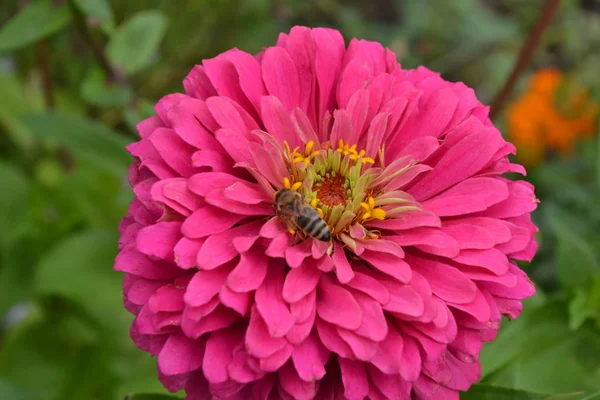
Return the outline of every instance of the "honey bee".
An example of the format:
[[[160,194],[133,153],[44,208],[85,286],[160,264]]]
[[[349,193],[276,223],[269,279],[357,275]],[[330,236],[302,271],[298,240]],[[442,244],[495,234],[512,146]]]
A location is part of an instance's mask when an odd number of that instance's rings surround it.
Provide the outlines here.
[[[294,191],[287,189],[283,189],[276,193],[275,200],[276,212],[278,216],[282,217],[287,224],[294,230],[300,229],[309,236],[321,241],[327,242],[331,240],[331,232],[327,224],[320,216],[317,210],[305,201],[304,196]]]

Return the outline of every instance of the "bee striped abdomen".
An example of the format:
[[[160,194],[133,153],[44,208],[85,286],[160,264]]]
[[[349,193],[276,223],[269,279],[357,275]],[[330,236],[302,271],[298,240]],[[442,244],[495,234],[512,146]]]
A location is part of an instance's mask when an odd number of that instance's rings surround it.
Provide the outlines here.
[[[331,240],[331,234],[329,228],[325,222],[320,216],[316,210],[311,208],[304,208],[301,214],[297,220],[298,225],[305,233],[314,238],[318,240],[327,241]]]
[[[289,189],[282,189],[275,195],[275,205],[277,210],[277,214],[286,222],[292,233],[298,228],[311,237],[323,241],[331,241],[331,232],[327,224],[321,217],[318,211],[307,203],[302,195]]]

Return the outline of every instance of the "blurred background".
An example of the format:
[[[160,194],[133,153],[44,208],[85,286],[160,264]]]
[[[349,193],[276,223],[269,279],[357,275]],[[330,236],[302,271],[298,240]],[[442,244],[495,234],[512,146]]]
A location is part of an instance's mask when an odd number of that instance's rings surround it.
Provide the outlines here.
[[[122,307],[121,274],[112,271],[117,241],[117,226],[132,196],[125,175],[130,159],[122,147],[136,139],[135,124],[153,112],[153,104],[164,94],[183,90],[181,82],[193,65],[234,46],[252,53],[276,42],[277,34],[297,24],[336,27],[346,36],[379,41],[394,50],[405,69],[424,65],[453,81],[462,81],[475,89],[481,101],[490,105],[507,79],[545,1],[539,0],[305,0],[64,0],[1,0],[0,11],[0,400],[123,399],[127,393],[166,393],[156,378],[155,360],[133,346],[128,334],[131,317]],[[600,98],[600,0],[563,0],[525,71],[493,120],[519,148],[518,162],[525,163],[542,203],[533,217],[540,228],[540,251],[532,264],[522,266],[538,285],[538,294],[527,302],[521,319],[503,324],[498,340],[483,348],[483,383],[544,394],[571,394],[563,398],[578,398],[600,390],[600,148],[597,136]],[[516,391],[505,391],[506,399],[543,398]],[[463,398],[483,399],[480,385]]]

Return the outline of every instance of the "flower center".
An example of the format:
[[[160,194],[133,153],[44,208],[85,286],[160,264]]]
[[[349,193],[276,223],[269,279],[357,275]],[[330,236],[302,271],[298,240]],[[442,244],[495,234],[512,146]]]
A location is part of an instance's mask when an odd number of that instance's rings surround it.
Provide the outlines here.
[[[369,220],[386,218],[386,212],[377,204],[372,196],[375,190],[369,188],[369,184],[376,178],[378,168],[369,167],[376,161],[372,158],[367,156],[364,150],[357,151],[357,144],[349,145],[340,140],[337,149],[332,149],[329,142],[318,150],[314,150],[316,144],[312,141],[308,142],[302,152],[299,146],[291,151],[288,143],[284,143],[284,154],[291,176],[284,179],[284,187],[297,191],[303,194],[313,207],[317,209],[334,234],[340,234],[348,230],[351,225]]]
[[[314,184],[313,187],[317,193],[316,198],[325,205],[330,206],[335,206],[339,204],[344,204],[348,198],[347,193],[348,190],[345,184],[345,178],[341,175],[335,174],[332,176],[327,176]]]

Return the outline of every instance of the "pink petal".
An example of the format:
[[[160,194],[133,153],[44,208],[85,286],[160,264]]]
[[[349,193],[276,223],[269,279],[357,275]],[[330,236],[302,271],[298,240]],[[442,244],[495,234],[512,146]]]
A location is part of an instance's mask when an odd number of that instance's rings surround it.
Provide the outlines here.
[[[170,123],[172,128],[184,142],[198,149],[223,151],[221,147],[214,137],[211,132],[207,131],[200,121],[211,118],[208,108],[204,102],[197,99],[187,98],[170,108],[167,114],[167,118]]]
[[[314,65],[318,87],[318,91],[315,95],[315,103],[317,106],[317,113],[316,117],[317,121],[322,121],[326,111],[330,111],[335,101],[334,85],[336,84],[342,64],[345,48],[344,40],[341,34],[337,30],[322,28],[316,28],[312,30],[312,35],[316,44],[317,44]],[[323,136],[321,141],[326,141]]]
[[[158,223],[144,228],[139,231],[136,241],[136,246],[139,251],[149,256],[165,260],[172,261],[173,259],[173,248],[181,237],[181,222],[160,222]]]
[[[454,224],[456,225],[445,226],[442,228],[442,232],[453,237],[460,249],[485,249],[493,247],[495,244],[494,238],[489,231],[477,225],[469,224]]]
[[[152,186],[151,194],[153,199],[157,202],[160,202],[181,214],[187,217],[194,211],[204,205],[204,201],[188,189],[187,184],[188,180],[184,178],[173,178],[171,179],[165,179],[158,182]]]
[[[278,98],[274,96],[266,96],[261,99],[261,114],[266,130],[276,138],[278,142],[282,144],[285,141],[293,148],[302,144],[299,139],[289,114],[289,112]]]
[[[184,297],[185,289],[171,284],[162,287],[149,297],[148,303],[150,310],[155,313],[160,312],[170,312],[181,311],[185,308]]]
[[[285,49],[278,47],[270,47],[265,51],[262,63],[262,78],[269,93],[280,99],[288,112],[300,105],[300,85],[298,73],[294,63]]]
[[[443,263],[418,257],[411,256],[407,261],[422,274],[428,281],[434,294],[443,300],[454,303],[468,303],[475,299],[477,289],[476,285],[458,269]]]
[[[255,297],[256,306],[268,328],[270,335],[275,338],[282,337],[289,331],[294,324],[295,320],[291,314],[287,304],[285,304],[282,294],[284,283],[284,271],[282,266],[272,262],[268,269],[267,275],[262,285],[257,289]]]
[[[369,105],[370,93],[367,89],[361,89],[352,94],[347,106],[347,112],[350,118],[352,130],[351,132],[343,132],[342,137],[346,143],[354,144],[358,142],[359,138],[365,129]],[[332,141],[333,144],[338,142]]]
[[[193,239],[197,239],[212,235],[221,233],[227,230],[242,220],[246,216],[227,212],[211,205],[207,205],[195,211],[195,212],[185,220],[181,228],[182,233],[188,238]]]
[[[287,264],[292,268],[296,268],[300,266],[306,257],[310,256],[311,254],[312,241],[306,240],[301,243],[297,245],[288,248],[285,252],[285,256]]]
[[[251,250],[240,255],[240,259],[236,267],[232,270],[227,279],[227,284],[234,292],[248,292],[257,289],[263,282],[267,273],[268,260],[259,250]]]
[[[404,346],[402,354],[402,358],[400,364],[400,376],[404,379],[410,382],[414,382],[419,377],[421,370],[421,358],[418,346],[415,340],[409,337],[404,337]]]
[[[333,353],[337,354],[339,357],[350,358],[354,358],[352,351],[348,344],[341,338],[335,326],[317,318],[315,321],[315,325],[320,339],[325,347]]]
[[[242,339],[240,333],[231,329],[227,329],[221,331],[213,332],[207,341],[202,366],[205,378],[211,383],[219,383],[227,381],[229,377],[227,370],[227,366],[233,359],[233,349]]]
[[[316,310],[316,290],[313,290],[305,296],[296,302],[290,304],[290,310],[295,319],[297,323],[301,323],[308,319],[313,311]]]
[[[245,162],[254,167],[254,161],[248,147],[249,143],[249,139],[236,131],[231,129],[220,129],[215,132],[215,136],[217,140],[222,146],[230,157],[235,161],[239,163]]]
[[[223,285],[220,290],[219,295],[219,301],[225,306],[235,311],[242,316],[248,317],[250,309],[253,300],[251,292],[239,293],[234,292],[225,285]]]
[[[475,299],[472,302],[464,304],[448,304],[452,307],[465,312],[473,316],[479,321],[484,322],[488,322],[490,319],[491,312],[489,303],[488,303],[483,295],[480,290],[477,290]]]
[[[240,85],[240,77],[234,65],[227,60],[229,53],[239,52],[235,49],[211,59],[203,60],[203,64],[206,74],[219,95],[231,99],[242,106],[247,110],[252,109],[252,105],[246,96]],[[212,97],[206,100],[207,102],[216,97]]]
[[[499,276],[505,274],[508,270],[509,266],[509,262],[506,256],[500,251],[496,249],[487,249],[483,250],[461,250],[460,254],[453,259],[456,261],[467,265],[481,267],[490,271]]]
[[[160,288],[164,286],[166,282],[148,280],[146,279],[134,277],[131,275],[126,275],[126,277],[132,277],[135,279],[127,288],[125,285],[126,280],[124,280],[123,289],[128,301],[138,305],[142,305],[146,304],[151,296]]]
[[[369,389],[369,381],[366,372],[364,363],[359,361],[349,360],[350,359],[340,357],[338,360],[340,367],[342,380],[344,387],[344,396],[349,400],[362,400],[368,395]]]
[[[376,353],[378,347],[378,343],[369,339],[359,336],[353,332],[343,328],[337,327],[337,331],[339,335],[350,347],[355,357],[359,360],[366,361],[370,361]]]
[[[411,393],[412,385],[401,378],[398,374],[388,375],[373,366],[369,365],[369,374],[374,384],[381,393],[389,399],[398,399],[409,398]]]
[[[165,127],[165,125],[159,116],[151,116],[141,121],[136,125],[136,129],[142,139],[148,138],[153,131],[161,127]]]
[[[227,199],[225,193],[227,189],[216,189],[208,193],[205,198],[206,202],[211,205],[218,207],[220,209],[229,211],[229,212],[246,216],[263,215],[273,215],[273,208],[272,204],[256,204],[252,205]]]
[[[362,322],[362,312],[360,307],[351,293],[340,286],[334,284],[327,279],[321,279],[319,283],[319,289],[317,297],[317,314],[324,320],[336,325],[346,328],[354,330],[359,328]],[[344,307],[340,308],[341,303]]]
[[[192,153],[192,166],[196,168],[208,167],[212,171],[216,172],[233,173],[233,161],[224,151],[210,150],[200,150]]]
[[[386,132],[388,122],[390,115],[389,113],[380,113],[375,116],[371,122],[368,130],[366,134],[366,155],[371,157],[375,157],[381,145],[384,136]]]
[[[223,189],[236,183],[241,181],[241,179],[235,176],[221,172],[204,172],[193,175],[188,181],[188,188],[193,192],[203,197],[204,197],[210,192],[216,189]]]
[[[383,253],[367,250],[362,253],[361,257],[376,269],[388,275],[393,277],[399,281],[406,283],[410,281],[411,277],[411,270],[409,265],[405,261],[398,257],[387,253]]]
[[[200,65],[196,65],[190,72],[185,79],[183,83],[184,88],[186,93],[190,96],[192,96],[203,100],[209,97],[216,95],[216,92],[204,70],[204,67]]]
[[[189,239],[183,236],[174,247],[174,260],[177,265],[181,268],[185,269],[189,269],[195,266],[196,264],[197,255],[205,240],[197,240]]]
[[[388,291],[390,296],[389,301],[383,305],[384,309],[391,312],[398,313],[413,317],[418,317],[424,314],[425,306],[423,299],[415,289],[408,285],[403,285],[397,282],[392,282],[391,280],[387,280],[383,283],[388,287]]]
[[[404,345],[404,341],[401,334],[395,329],[391,327],[385,339],[379,343],[378,349],[375,355],[371,361],[378,369],[387,374],[399,373]]]
[[[505,183],[499,179],[489,178],[471,178],[462,182],[441,194],[433,198],[422,203],[423,207],[435,213],[439,216],[454,216],[467,214],[485,210],[491,206],[504,200],[508,197],[508,189]]]
[[[233,259],[238,254],[233,245],[233,240],[238,237],[251,236],[256,235],[263,221],[257,221],[239,226],[218,234],[210,236],[205,242],[198,254],[197,265],[202,269],[213,269]]]
[[[325,365],[329,357],[329,352],[322,344],[314,331],[300,344],[295,347],[291,357],[295,368],[299,376],[303,381],[308,382],[320,380],[325,374]]]
[[[296,345],[302,343],[312,330],[314,325],[316,314],[316,306],[311,309],[311,312],[309,316],[305,321],[301,322],[297,321],[295,325],[290,330],[286,335],[286,339],[292,344]]]
[[[252,55],[242,51],[227,52],[227,59],[234,67],[239,76],[239,83],[241,88],[245,95],[257,111],[260,109],[260,100],[262,96],[266,95],[266,91],[261,78],[261,66],[257,59]]]
[[[231,363],[227,364],[227,371],[232,380],[243,383],[253,382],[265,375],[262,371],[259,372],[252,369],[248,364],[254,360],[243,348],[242,348],[234,352],[234,357]]]
[[[167,165],[170,167],[182,176],[187,177],[193,175],[194,169],[191,164],[191,157],[195,149],[183,141],[172,129],[160,128],[153,132],[149,139]]]
[[[406,230],[418,227],[441,227],[441,222],[438,216],[428,211],[409,211],[402,213],[395,218],[386,219],[381,221],[377,220],[369,221],[367,225],[375,228],[397,230]]]
[[[388,325],[382,309],[380,303],[368,296],[359,292],[356,292],[352,294],[361,308],[363,317],[362,324],[355,332],[357,334],[377,342],[381,341],[388,335]]]
[[[227,130],[231,130],[237,133],[237,138],[249,138],[248,132],[259,128],[256,121],[248,112],[255,112],[247,100],[243,100],[240,102],[233,100],[230,96],[220,97],[211,97],[206,100],[206,104],[210,112],[218,124],[218,125]],[[228,148],[223,146],[226,150]]]
[[[214,295],[218,294],[230,271],[228,267],[223,267],[207,271],[198,271],[191,280],[187,288],[184,299],[187,304],[193,307],[202,306],[212,299]]]
[[[300,400],[310,400],[314,398],[317,392],[317,383],[314,381],[308,382],[301,380],[291,363],[285,365],[278,371],[279,381],[282,388],[295,399]]]
[[[259,363],[261,371],[270,372],[276,372],[288,361],[292,354],[294,348],[291,344],[286,344],[283,348],[277,351],[273,354],[267,357],[261,358]]]
[[[289,270],[285,278],[282,295],[284,300],[288,303],[295,303],[307,295],[315,289],[318,283],[321,274],[320,271],[310,265],[304,265],[290,270]]]
[[[290,234],[286,231],[287,232],[281,234],[272,240],[267,248],[265,252],[266,255],[272,258],[284,258],[287,250],[291,246],[292,238]]]
[[[116,256],[114,268],[117,271],[125,272],[148,279],[156,280],[171,279],[177,277],[182,274],[181,270],[172,264],[164,261],[154,261],[150,259],[145,255],[132,248],[125,248]]]
[[[340,79],[337,96],[338,106],[341,108],[348,108],[350,99],[355,92],[366,87],[373,74],[369,67],[363,64],[358,60],[353,60],[345,66]]]
[[[343,245],[339,242],[335,242],[334,245],[333,259],[335,272],[339,282],[345,284],[351,281],[356,276],[352,269],[344,251]]]
[[[204,347],[203,343],[189,338],[181,334],[172,334],[167,341],[158,356],[158,366],[161,372],[166,375],[175,375],[194,371],[202,365],[202,361],[204,354]]]
[[[287,343],[283,338],[272,337],[269,332],[267,326],[257,310],[256,306],[251,310],[249,323],[245,338],[245,343],[248,353],[256,357],[261,358],[269,357],[285,347]]]
[[[488,163],[500,144],[501,138],[491,129],[486,128],[465,138],[449,150],[440,160],[433,171],[426,176],[414,186],[410,189],[410,194],[420,201],[425,200],[457,183],[462,181],[475,174]]]

